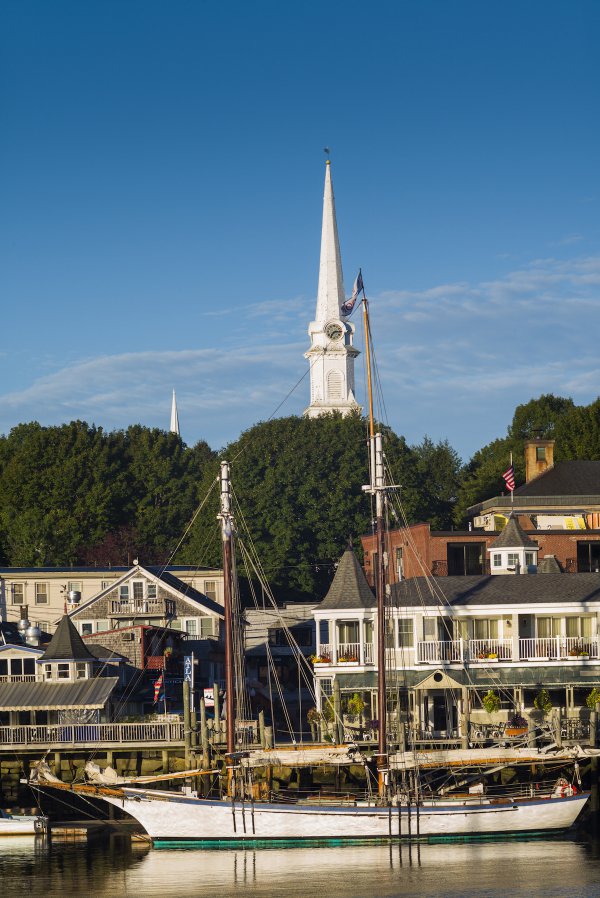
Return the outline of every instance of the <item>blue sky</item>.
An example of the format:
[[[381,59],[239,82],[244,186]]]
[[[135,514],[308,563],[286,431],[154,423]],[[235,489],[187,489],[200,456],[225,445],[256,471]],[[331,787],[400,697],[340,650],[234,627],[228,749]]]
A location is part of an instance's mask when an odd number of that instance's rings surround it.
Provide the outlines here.
[[[0,35],[1,192],[0,277],[3,340],[0,346],[0,433],[25,420],[52,424],[79,418],[113,430],[136,422],[167,428],[172,387],[177,390],[182,435],[188,444],[204,438],[217,449],[251,425],[270,416],[308,367],[303,357],[316,298],[325,145],[330,146],[346,287],[361,265],[373,315],[373,326],[389,424],[411,442],[447,438],[464,459],[506,429],[516,404],[548,391],[588,404],[600,394],[599,54],[600,6],[597,2],[403,2],[203,2],[81,2],[7,0]],[[278,414],[300,413],[309,401],[307,376]],[[365,397],[358,363],[359,400]]]

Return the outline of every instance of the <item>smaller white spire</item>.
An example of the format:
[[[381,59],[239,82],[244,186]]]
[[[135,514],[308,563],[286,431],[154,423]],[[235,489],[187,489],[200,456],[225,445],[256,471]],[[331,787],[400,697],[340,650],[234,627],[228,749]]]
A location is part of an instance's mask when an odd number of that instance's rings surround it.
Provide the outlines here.
[[[179,437],[180,435],[179,422],[178,415],[176,399],[176,394],[175,389],[173,389],[172,402],[171,414],[170,427],[170,432],[176,433]]]

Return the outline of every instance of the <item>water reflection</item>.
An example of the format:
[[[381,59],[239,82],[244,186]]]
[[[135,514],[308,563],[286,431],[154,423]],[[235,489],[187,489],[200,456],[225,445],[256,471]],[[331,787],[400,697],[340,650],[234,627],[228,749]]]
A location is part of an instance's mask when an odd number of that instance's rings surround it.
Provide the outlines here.
[[[526,895],[530,898],[590,898],[600,893],[600,869],[598,840],[549,840],[401,846],[373,845],[320,848],[190,851],[166,849],[154,850],[123,837],[115,837],[89,843],[54,844],[32,839],[5,839],[0,843],[0,870],[4,895],[26,895],[48,898],[87,896],[169,896],[173,898],[243,896],[247,898],[299,898],[304,895],[313,898],[394,898],[402,896],[444,896],[448,898],[497,898],[509,895]]]

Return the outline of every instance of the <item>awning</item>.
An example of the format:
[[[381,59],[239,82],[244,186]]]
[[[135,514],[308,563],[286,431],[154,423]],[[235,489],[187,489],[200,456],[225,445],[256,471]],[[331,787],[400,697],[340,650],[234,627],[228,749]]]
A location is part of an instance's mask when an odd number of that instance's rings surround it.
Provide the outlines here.
[[[59,710],[83,708],[102,710],[118,682],[118,677],[99,677],[75,682],[56,683],[40,682],[9,682],[0,684],[0,711]]]

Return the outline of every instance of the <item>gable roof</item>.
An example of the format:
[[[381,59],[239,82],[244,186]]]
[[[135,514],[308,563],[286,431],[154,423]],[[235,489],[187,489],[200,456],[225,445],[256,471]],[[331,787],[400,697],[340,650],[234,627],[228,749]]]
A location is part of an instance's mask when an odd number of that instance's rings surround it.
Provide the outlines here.
[[[63,660],[78,661],[95,661],[96,659],[90,652],[85,645],[69,616],[65,614],[62,618],[45,652],[39,661]]]
[[[600,461],[573,460],[555,463],[555,465],[515,490],[515,496],[600,496]]]
[[[500,548],[539,548],[537,543],[526,535],[515,516],[511,513],[504,528],[499,535],[490,545],[488,551]]]
[[[367,581],[363,571],[352,549],[348,548],[344,553],[338,565],[333,581],[327,594],[316,610],[373,608],[376,603],[374,595]]]
[[[150,567],[146,568],[138,564],[129,569],[103,589],[71,612],[71,617],[78,617],[84,609],[87,609],[97,601],[129,581],[138,577],[144,577],[155,583],[160,583],[171,593],[177,593],[179,597],[187,600],[210,613],[215,614],[222,618],[224,617],[224,610],[222,606],[174,575],[169,571],[161,567]]]
[[[391,585],[392,597],[396,607],[436,606],[440,608],[450,606],[506,605],[521,604],[526,606],[540,604],[600,602],[600,576],[596,573],[565,574],[559,573],[542,574],[467,576],[451,576],[431,578],[434,585],[434,593],[426,577],[407,579]]]

